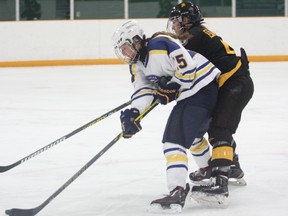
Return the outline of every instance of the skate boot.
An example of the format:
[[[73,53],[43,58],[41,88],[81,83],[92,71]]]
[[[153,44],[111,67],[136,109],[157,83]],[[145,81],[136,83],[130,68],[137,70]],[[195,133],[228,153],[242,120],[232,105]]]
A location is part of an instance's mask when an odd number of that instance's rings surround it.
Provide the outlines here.
[[[167,213],[179,213],[183,210],[182,209],[184,206],[187,195],[189,193],[190,187],[188,183],[187,182],[185,190],[183,187],[178,186],[170,192],[170,194],[162,198],[152,201],[150,205],[150,211],[156,213],[166,212]]]
[[[230,167],[217,167],[218,170],[217,170],[215,174],[213,172],[212,175],[216,177],[211,177],[211,183],[206,185],[194,186],[192,188],[191,194],[191,198],[192,198],[199,203],[210,206],[226,206],[228,203],[228,198],[229,194],[228,187],[228,175]]]
[[[207,180],[209,180],[211,176],[211,169],[208,165],[207,167],[201,168],[199,168],[199,169],[195,171],[190,173],[189,176],[190,180],[195,183],[200,182]]]
[[[230,184],[234,184],[243,186],[247,185],[247,184],[243,177],[244,177],[244,173],[240,166],[239,159],[238,155],[234,153],[233,160],[231,167],[231,170],[229,176],[229,182]]]
[[[244,173],[240,166],[239,159],[238,155],[234,153],[233,160],[231,167],[231,170],[229,174],[229,184],[236,185],[244,186],[247,185],[247,184],[243,177],[244,177]],[[211,176],[212,171],[210,166],[203,168],[199,168],[199,169],[189,174],[189,178],[193,183],[200,184],[208,184]]]

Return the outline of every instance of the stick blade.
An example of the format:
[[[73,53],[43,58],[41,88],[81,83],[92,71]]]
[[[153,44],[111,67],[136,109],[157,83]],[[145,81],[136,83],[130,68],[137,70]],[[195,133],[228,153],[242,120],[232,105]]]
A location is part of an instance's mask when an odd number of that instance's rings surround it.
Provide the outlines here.
[[[6,166],[0,166],[0,173],[2,173],[8,171],[10,169]]]
[[[19,164],[17,163],[18,164],[15,163],[10,165],[4,166],[0,166],[0,173],[3,173],[13,168]]]
[[[39,212],[35,210],[37,209],[23,209],[11,208],[13,209],[6,210],[5,213],[10,216],[33,216],[37,214]]]

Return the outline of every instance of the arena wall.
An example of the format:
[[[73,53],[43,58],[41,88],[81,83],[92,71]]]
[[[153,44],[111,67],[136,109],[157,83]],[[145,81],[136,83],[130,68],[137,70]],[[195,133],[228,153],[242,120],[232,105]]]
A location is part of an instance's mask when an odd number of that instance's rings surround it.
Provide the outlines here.
[[[114,53],[111,39],[114,31],[127,20],[122,19],[110,20],[91,20],[59,21],[36,21],[0,22],[0,67],[29,66],[70,65],[105,64],[116,64],[120,63]],[[205,18],[205,25],[219,35],[239,53],[240,46],[245,48],[250,61],[288,61],[288,44],[287,40],[288,30],[288,17],[262,17],[260,18]],[[149,38],[154,32],[166,30],[167,19],[137,19],[145,31]]]

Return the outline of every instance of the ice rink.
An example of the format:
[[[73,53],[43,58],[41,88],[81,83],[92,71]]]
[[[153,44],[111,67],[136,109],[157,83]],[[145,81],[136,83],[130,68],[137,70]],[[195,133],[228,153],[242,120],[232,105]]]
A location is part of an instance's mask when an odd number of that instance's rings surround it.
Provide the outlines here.
[[[104,65],[96,66],[0,68],[0,166],[9,165],[21,159],[129,100],[133,90],[130,81],[130,76],[127,65]],[[238,144],[237,149],[248,186],[230,186],[230,199],[228,208],[221,209],[201,206],[188,198],[181,215],[186,216],[285,216],[288,211],[288,143],[286,139],[288,131],[288,62],[270,62],[266,63],[250,63],[251,73],[255,86],[254,96],[243,113],[242,120],[235,138]],[[151,201],[167,193],[165,170],[165,159],[162,153],[161,139],[167,117],[174,103],[165,106],[159,105],[142,120],[142,131],[129,140],[121,139],[78,178],[41,211],[36,215],[47,216],[152,216],[147,210]],[[42,203],[113,139],[121,131],[119,117],[120,113],[116,113],[10,170],[0,174],[0,215],[5,215],[5,210],[13,208],[34,208]],[[197,167],[191,158],[189,170],[194,171]]]

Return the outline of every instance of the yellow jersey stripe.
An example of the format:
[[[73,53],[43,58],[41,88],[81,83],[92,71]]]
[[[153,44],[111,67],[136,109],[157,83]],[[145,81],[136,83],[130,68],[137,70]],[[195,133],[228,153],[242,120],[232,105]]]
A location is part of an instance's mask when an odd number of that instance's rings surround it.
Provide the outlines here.
[[[150,52],[149,50],[149,55],[158,54],[168,54],[168,51],[166,50],[151,50]]]
[[[135,67],[136,67],[136,64],[133,64],[131,67],[131,71],[132,75],[134,78],[135,81],[137,79]]]
[[[228,72],[220,75],[219,79],[219,83],[218,84],[219,88],[223,86],[226,81],[238,70],[241,66],[242,65],[241,60],[239,60],[235,68]]]
[[[215,66],[211,63],[210,62],[207,66],[202,69],[198,71],[196,69],[196,76],[194,73],[184,74],[186,75],[181,74],[177,71],[176,70],[175,77],[177,77],[178,79],[185,80],[191,80],[196,79],[196,80],[200,77],[207,73],[212,67],[213,67]]]

